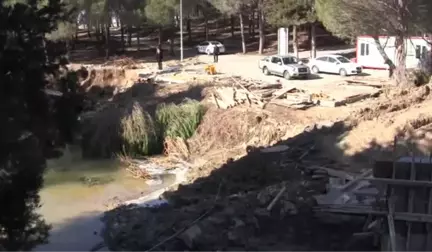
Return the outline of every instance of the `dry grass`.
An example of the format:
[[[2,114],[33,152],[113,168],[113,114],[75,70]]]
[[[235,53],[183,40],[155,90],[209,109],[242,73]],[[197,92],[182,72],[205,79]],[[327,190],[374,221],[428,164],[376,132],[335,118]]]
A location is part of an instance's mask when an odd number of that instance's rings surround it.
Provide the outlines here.
[[[206,153],[210,150],[232,149],[239,145],[250,145],[259,146],[272,144],[281,139],[285,134],[284,126],[280,125],[273,121],[265,114],[260,110],[249,108],[242,108],[240,107],[227,110],[221,110],[213,109],[208,111],[205,116],[195,135],[188,141],[190,148],[190,152],[196,154],[201,154]]]
[[[133,154],[149,155],[154,154],[160,150],[160,135],[153,120],[149,114],[145,112],[139,103],[134,102],[132,110],[130,114],[125,116],[121,120],[121,133],[123,141],[123,149],[124,153]]]

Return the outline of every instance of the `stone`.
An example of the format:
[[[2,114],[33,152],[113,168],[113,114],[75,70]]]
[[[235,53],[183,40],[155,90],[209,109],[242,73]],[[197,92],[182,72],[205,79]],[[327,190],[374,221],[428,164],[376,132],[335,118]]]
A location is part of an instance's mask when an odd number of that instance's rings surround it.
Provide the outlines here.
[[[194,243],[197,239],[202,233],[202,232],[201,228],[197,225],[194,225],[188,229],[180,235],[179,234],[179,239],[180,239],[190,248],[192,248]]]
[[[288,201],[282,201],[282,207],[280,211],[281,216],[283,216],[287,214],[294,215],[298,213],[298,210],[296,206],[292,202]]]

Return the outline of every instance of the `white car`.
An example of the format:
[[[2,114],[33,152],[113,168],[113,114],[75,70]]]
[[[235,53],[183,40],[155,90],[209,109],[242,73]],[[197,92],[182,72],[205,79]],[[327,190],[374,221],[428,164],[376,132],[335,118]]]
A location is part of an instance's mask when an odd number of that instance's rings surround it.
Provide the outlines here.
[[[202,53],[209,55],[213,54],[214,46],[216,46],[219,48],[219,52],[220,54],[225,53],[225,47],[221,42],[217,41],[205,41],[196,46],[197,53],[201,54]]]
[[[352,62],[344,56],[338,55],[324,55],[314,59],[309,62],[309,66],[313,74],[322,73],[332,73],[339,74],[342,76],[354,75],[362,73],[362,67],[356,63]]]

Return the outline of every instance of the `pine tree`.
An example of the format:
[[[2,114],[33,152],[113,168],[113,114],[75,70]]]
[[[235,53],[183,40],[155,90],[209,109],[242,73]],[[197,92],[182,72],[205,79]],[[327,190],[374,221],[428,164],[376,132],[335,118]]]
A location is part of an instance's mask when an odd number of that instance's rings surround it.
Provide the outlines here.
[[[56,50],[49,50],[45,35],[56,29],[58,23],[66,20],[64,7],[59,0],[28,0],[24,1],[4,2],[0,7],[0,76],[0,213],[0,249],[11,250],[30,250],[37,245],[47,241],[49,227],[36,211],[40,204],[38,193],[43,184],[43,173],[46,165],[45,158],[54,139],[58,132],[53,116],[49,101],[44,89],[47,84],[46,75],[57,71],[62,62],[60,52]]]

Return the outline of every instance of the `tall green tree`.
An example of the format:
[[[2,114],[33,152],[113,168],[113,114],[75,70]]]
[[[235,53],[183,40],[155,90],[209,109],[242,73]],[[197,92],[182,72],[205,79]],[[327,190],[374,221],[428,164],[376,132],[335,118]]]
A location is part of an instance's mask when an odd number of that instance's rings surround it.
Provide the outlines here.
[[[245,53],[247,52],[246,45],[244,26],[244,12],[248,9],[248,5],[250,5],[252,0],[210,0],[211,3],[222,13],[226,15],[238,16],[239,18],[241,37],[242,50],[244,54]]]
[[[58,23],[67,20],[64,7],[59,0],[29,0],[22,3],[9,3],[3,2],[0,6],[0,80],[0,117],[1,123],[0,140],[0,247],[6,250],[30,250],[37,245],[47,241],[49,227],[36,211],[39,206],[39,198],[38,193],[43,183],[43,174],[45,167],[45,159],[58,131],[53,115],[54,108],[50,107],[49,100],[44,90],[47,84],[46,79],[47,74],[55,73],[63,61],[59,50],[51,50],[51,42],[46,41],[45,35],[56,29]]]
[[[294,28],[292,30],[294,54],[298,57],[298,45],[297,30],[298,26],[308,24],[312,24],[312,30],[316,21],[316,15],[314,5],[314,1],[310,0],[301,1],[295,0],[269,0],[265,2],[265,11],[267,18],[268,23],[274,26],[281,27],[288,27],[292,26]],[[315,38],[313,35],[312,40],[312,57],[316,57],[316,49],[314,45],[315,43]],[[311,33],[314,35],[314,32]]]
[[[148,0],[148,1],[145,7],[145,14],[149,21],[150,22],[158,27],[159,33],[159,43],[162,43],[163,39],[163,28],[173,28],[175,24],[175,18],[176,10],[178,9],[178,5],[176,0]],[[173,44],[174,35],[170,38]],[[171,51],[173,51],[172,43],[171,45]]]

